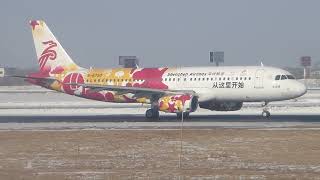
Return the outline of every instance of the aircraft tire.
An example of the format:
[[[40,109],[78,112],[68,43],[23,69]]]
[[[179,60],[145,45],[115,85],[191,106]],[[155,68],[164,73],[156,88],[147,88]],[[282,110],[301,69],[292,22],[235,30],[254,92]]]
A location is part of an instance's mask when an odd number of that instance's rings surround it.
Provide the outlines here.
[[[145,114],[147,119],[159,119],[159,111],[152,109],[148,109]]]
[[[265,110],[265,111],[262,112],[262,117],[267,118],[268,118],[272,115],[271,114],[270,112]]]

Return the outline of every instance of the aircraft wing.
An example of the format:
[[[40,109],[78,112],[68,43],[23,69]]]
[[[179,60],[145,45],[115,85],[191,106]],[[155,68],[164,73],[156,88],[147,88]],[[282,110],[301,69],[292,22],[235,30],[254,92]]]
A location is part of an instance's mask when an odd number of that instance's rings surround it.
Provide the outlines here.
[[[194,96],[195,92],[193,91],[177,90],[157,89],[146,88],[136,87],[116,86],[110,85],[93,85],[74,83],[64,83],[64,84],[76,86],[80,86],[84,88],[88,88],[91,90],[96,91],[98,91],[96,92],[105,90],[108,91],[115,91],[119,94],[125,94],[130,93],[135,94],[136,97],[150,97],[150,98],[155,96],[159,98],[165,95],[174,95],[193,94]]]
[[[159,98],[165,95],[178,95],[189,94],[193,95],[197,94],[194,91],[180,90],[156,89],[147,88],[135,87],[120,86],[106,85],[84,84],[78,83],[64,83],[54,78],[48,77],[43,78],[41,77],[24,76],[16,75],[12,75],[8,77],[12,77],[28,79],[33,79],[49,85],[50,84],[56,81],[58,81],[61,83],[68,85],[76,86],[80,86],[84,88],[88,88],[93,91],[99,92],[104,90],[109,91],[114,91],[118,93],[116,94],[125,94],[130,93],[134,94],[134,96],[138,98],[142,97],[155,98],[153,97]]]

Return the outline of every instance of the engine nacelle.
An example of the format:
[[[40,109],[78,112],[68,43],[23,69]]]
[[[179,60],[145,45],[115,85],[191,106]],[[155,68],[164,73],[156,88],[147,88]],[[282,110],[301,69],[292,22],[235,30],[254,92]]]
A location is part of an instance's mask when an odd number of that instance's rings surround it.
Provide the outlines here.
[[[223,102],[207,101],[209,102],[204,102],[199,104],[200,108],[208,109],[214,111],[236,111],[241,109],[243,104],[243,102]]]
[[[198,98],[192,95],[184,94],[186,95],[179,95],[167,96],[161,97],[158,101],[159,112],[160,111],[172,113],[183,112],[193,112],[197,109],[198,105]]]

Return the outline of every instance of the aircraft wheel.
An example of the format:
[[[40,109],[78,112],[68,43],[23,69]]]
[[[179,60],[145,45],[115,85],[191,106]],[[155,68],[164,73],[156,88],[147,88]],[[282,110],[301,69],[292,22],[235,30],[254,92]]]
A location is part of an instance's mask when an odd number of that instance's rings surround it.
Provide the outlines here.
[[[153,109],[149,109],[145,112],[147,113],[145,114],[147,119],[159,119],[159,111]]]
[[[269,118],[271,115],[269,111],[264,111],[263,110],[262,115],[264,118]]]

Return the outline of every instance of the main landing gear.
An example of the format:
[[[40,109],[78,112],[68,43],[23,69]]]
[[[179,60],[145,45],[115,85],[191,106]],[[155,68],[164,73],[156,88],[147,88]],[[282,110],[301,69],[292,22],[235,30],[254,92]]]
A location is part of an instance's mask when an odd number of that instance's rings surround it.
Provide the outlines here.
[[[145,115],[147,119],[152,120],[159,120],[159,113],[158,98],[154,97],[153,96],[153,100],[151,104],[151,108],[146,111]]]
[[[159,119],[159,113],[158,109],[148,109],[145,114],[146,118],[149,119],[154,119],[155,120]]]
[[[269,111],[268,102],[265,102],[263,105],[264,109],[263,107],[262,116],[262,117],[267,118],[268,118],[272,115],[271,114]]]

